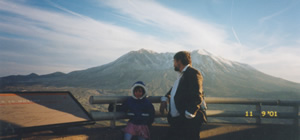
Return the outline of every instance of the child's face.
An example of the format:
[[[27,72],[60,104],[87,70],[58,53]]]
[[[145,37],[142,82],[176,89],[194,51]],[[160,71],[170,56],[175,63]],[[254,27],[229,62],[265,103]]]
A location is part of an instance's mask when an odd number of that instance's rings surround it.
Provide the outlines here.
[[[139,99],[140,98],[142,97],[143,93],[142,89],[140,88],[138,88],[134,90],[134,96]]]

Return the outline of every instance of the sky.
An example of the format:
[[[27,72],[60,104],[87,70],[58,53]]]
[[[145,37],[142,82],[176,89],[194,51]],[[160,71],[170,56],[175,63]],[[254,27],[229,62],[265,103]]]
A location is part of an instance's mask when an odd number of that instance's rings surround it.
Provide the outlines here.
[[[0,0],[0,77],[11,75],[24,75],[32,73],[43,74],[53,73],[58,71],[66,73],[76,70],[81,70],[105,64],[111,62],[130,51],[137,50],[142,48],[161,53],[166,52],[175,52],[183,50],[191,51],[203,49],[213,54],[230,60],[248,64],[260,71],[273,76],[300,83],[300,8],[300,1],[296,0],[197,0],[193,1],[175,0],[84,0]]]

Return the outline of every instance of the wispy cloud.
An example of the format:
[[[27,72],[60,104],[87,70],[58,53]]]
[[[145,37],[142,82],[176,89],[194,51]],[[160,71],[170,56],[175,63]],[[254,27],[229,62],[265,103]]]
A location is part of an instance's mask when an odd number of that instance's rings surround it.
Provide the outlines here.
[[[230,18],[231,24],[233,24],[233,14],[234,0],[232,0],[230,11]],[[231,25],[231,29],[234,36],[238,43],[241,45],[241,42],[233,26]]]
[[[184,35],[189,35],[185,38],[187,38],[193,35],[197,35],[200,43],[202,41],[208,44],[213,44],[211,40],[214,39],[222,41],[226,35],[224,31],[220,27],[220,29],[212,23],[203,22],[195,19],[188,16],[171,10],[153,1],[139,1],[133,0],[129,1],[115,0],[113,1],[104,1],[111,7],[119,10],[125,15],[131,17],[137,21],[154,26],[163,30],[166,30],[170,32],[170,34],[173,33],[179,34],[180,33]]]
[[[57,71],[69,72],[69,71],[87,68],[110,62],[128,51],[143,48],[150,49],[159,52],[164,52],[186,50],[205,49],[217,55],[230,59],[247,63],[265,72],[281,77],[285,77],[292,80],[300,82],[300,81],[294,78],[300,75],[296,70],[300,71],[300,66],[295,64],[300,64],[299,49],[295,46],[300,45],[300,42],[294,46],[279,46],[275,49],[270,48],[264,49],[254,49],[250,46],[241,43],[239,37],[233,27],[228,32],[220,25],[201,20],[163,6],[155,1],[145,1],[133,0],[127,1],[121,0],[99,1],[100,3],[117,10],[113,13],[130,23],[137,25],[141,25],[166,33],[167,38],[135,31],[127,27],[107,22],[94,19],[88,16],[77,13],[59,5],[50,2],[51,5],[60,10],[48,10],[26,5],[26,3],[18,2],[14,2],[2,0],[0,3],[0,11],[7,13],[0,16],[0,28],[2,35],[0,35],[0,62],[1,66],[6,67],[4,71],[1,68],[0,76],[11,74],[25,74],[29,72],[36,72],[42,74]],[[271,40],[264,35],[256,38],[259,41],[269,41],[268,45],[278,45],[273,41],[278,39],[275,35]],[[233,41],[229,39],[232,31],[237,41]],[[269,19],[267,17],[261,21],[265,21]],[[274,13],[270,18],[277,16]],[[15,71],[21,68],[25,70]]]
[[[119,10],[121,14],[130,17],[138,22],[151,25],[161,29],[162,30],[166,30],[175,36],[173,41],[184,46],[188,49],[192,49],[203,48],[223,57],[242,62],[247,63],[266,73],[272,74],[279,77],[284,77],[291,80],[300,82],[296,77],[300,75],[294,71],[290,71],[286,69],[282,71],[287,66],[300,70],[294,63],[300,63],[300,57],[296,54],[300,49],[296,47],[298,45],[296,44],[292,46],[283,45],[278,42],[283,39],[276,35],[265,35],[258,37],[254,35],[254,36],[248,38],[256,38],[256,42],[263,42],[264,46],[259,47],[254,43],[247,46],[242,44],[234,28],[232,26],[231,30],[238,43],[233,42],[228,39],[228,34],[224,29],[217,25],[196,19],[187,15],[171,10],[153,1],[143,1],[131,0],[130,2],[118,0],[106,1],[106,4],[114,8]],[[282,10],[262,19],[263,22],[280,14],[287,11],[290,7],[288,7]],[[294,50],[292,51],[283,51],[285,50]],[[273,67],[281,67],[277,69]],[[232,7],[234,3],[232,0]],[[231,8],[231,14],[233,12]]]
[[[240,45],[241,45],[240,39],[239,38],[235,31],[235,29],[233,27],[231,28],[235,38]]]
[[[105,1],[105,4],[115,9],[119,10],[121,15],[125,16],[130,17],[137,22],[153,26],[154,27],[167,32],[172,38],[166,41],[173,42],[182,46],[185,46],[185,49],[191,50],[198,49],[205,49],[214,53],[231,59],[235,59],[234,55],[232,55],[232,52],[241,49],[241,45],[234,42],[228,40],[228,35],[224,28],[220,25],[199,20],[198,20],[185,14],[175,11],[163,6],[158,3],[154,1],[143,1],[133,0],[129,1],[117,0],[113,0],[111,1]],[[99,1],[102,3],[104,1]]]
[[[172,38],[166,41],[175,43],[185,47],[183,49],[187,50],[204,49],[214,53],[223,57],[235,60],[239,60],[239,55],[244,55],[240,52],[244,52],[245,46],[242,46],[239,41],[238,43],[228,40],[229,36],[225,29],[220,25],[196,19],[188,15],[175,11],[163,6],[158,3],[154,1],[145,1],[131,0],[130,2],[126,1],[118,0],[111,1],[104,1],[107,5],[115,9],[119,10],[120,14],[124,16],[130,17],[137,22],[153,26],[158,29],[167,32]]]
[[[284,13],[285,12],[286,12],[290,9],[296,5],[291,4],[291,5],[285,8],[275,12],[269,15],[263,17],[259,19],[259,23],[262,24],[268,21],[268,20],[272,20],[271,19],[276,17]]]
[[[173,48],[183,48],[181,46],[171,42],[166,42],[155,37],[138,33],[123,27],[117,26],[110,23],[95,20],[89,17],[64,9],[65,12],[60,12],[45,10],[25,5],[21,3],[15,3],[8,1],[0,1],[0,10],[9,13],[9,15],[1,15],[2,20],[0,23],[0,28],[2,33],[9,34],[20,37],[9,37],[1,38],[1,41],[6,43],[1,45],[1,60],[18,62],[22,61],[26,61],[27,64],[40,66],[43,67],[42,63],[47,63],[47,65],[61,65],[66,63],[71,65],[67,67],[75,66],[82,69],[110,62],[125,53],[131,50],[135,50],[143,47],[147,48],[151,47],[157,51],[162,51],[162,49]],[[6,54],[22,54],[22,57],[14,58]],[[50,71],[36,71],[37,69],[33,67],[33,72],[44,73],[49,73]],[[36,60],[45,60],[37,64]],[[10,70],[16,69],[18,67],[10,67]],[[65,68],[57,67],[58,71]],[[33,54],[37,59],[32,58]],[[6,74],[1,72],[1,75]],[[32,53],[36,51],[39,53]],[[63,8],[56,6],[61,9]]]

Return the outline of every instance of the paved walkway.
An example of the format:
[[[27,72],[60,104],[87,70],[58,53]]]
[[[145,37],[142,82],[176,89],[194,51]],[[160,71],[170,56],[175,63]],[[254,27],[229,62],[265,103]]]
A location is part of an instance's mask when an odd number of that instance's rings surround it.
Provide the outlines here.
[[[267,125],[237,124],[217,124],[212,123],[204,126],[200,134],[202,140],[295,140],[295,129],[292,125]],[[119,126],[114,129],[103,127],[87,126],[89,127],[79,127],[69,128],[68,131],[57,133],[50,131],[37,132],[28,134],[24,134],[21,136],[12,136],[0,137],[1,140],[12,139],[17,139],[32,140],[36,139],[43,140],[45,139],[64,140],[122,140],[123,133],[121,129],[125,126]],[[167,124],[154,124],[151,130],[152,140],[163,140],[167,132],[168,126]],[[296,133],[299,137],[300,133],[299,131]]]

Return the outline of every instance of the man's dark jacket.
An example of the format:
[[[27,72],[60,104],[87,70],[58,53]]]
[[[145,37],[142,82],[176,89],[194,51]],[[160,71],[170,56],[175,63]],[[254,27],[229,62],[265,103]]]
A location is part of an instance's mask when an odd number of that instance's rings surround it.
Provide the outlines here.
[[[185,111],[187,111],[192,114],[194,114],[199,113],[200,107],[201,102],[202,104],[203,96],[203,89],[202,85],[203,81],[203,78],[200,72],[194,68],[190,66],[183,72],[183,74],[179,82],[179,83],[174,99],[176,108],[180,114],[180,116],[185,116]],[[172,88],[171,88],[169,92],[165,95],[170,99]]]

